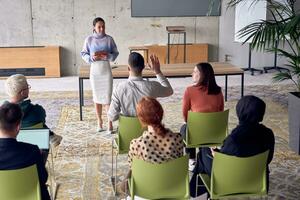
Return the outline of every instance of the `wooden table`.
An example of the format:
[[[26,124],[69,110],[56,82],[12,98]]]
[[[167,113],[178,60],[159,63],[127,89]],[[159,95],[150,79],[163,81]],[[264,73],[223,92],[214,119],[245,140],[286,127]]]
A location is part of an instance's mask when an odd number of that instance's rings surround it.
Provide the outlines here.
[[[225,101],[227,101],[228,76],[237,75],[241,75],[241,97],[243,97],[244,91],[244,71],[238,67],[228,63],[216,62],[210,62],[213,68],[216,76],[225,76]],[[165,76],[170,78],[179,77],[190,77],[193,70],[196,64],[197,63],[181,63],[179,64],[165,64],[161,65],[161,70]],[[79,70],[79,95],[80,117],[81,122],[82,120],[82,106],[84,106],[84,96],[83,79],[89,79],[90,66],[86,65],[82,65]],[[113,78],[128,78],[129,73],[126,65],[112,65],[112,72]],[[153,71],[148,69],[143,69],[143,78],[151,78],[156,77]]]

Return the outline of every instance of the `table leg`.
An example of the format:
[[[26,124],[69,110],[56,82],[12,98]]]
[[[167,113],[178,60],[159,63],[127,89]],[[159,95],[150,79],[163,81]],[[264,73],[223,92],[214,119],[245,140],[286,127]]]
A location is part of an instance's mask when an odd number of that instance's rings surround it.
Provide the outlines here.
[[[167,64],[171,63],[170,62],[170,33],[168,33],[168,41],[167,54]]]
[[[245,96],[244,95],[244,72],[241,76],[241,97]]]
[[[83,79],[81,78],[79,78],[79,103],[80,117],[80,121],[82,121],[82,108],[83,100],[82,98],[83,94],[82,96],[83,92]]]
[[[81,82],[81,98],[82,106],[84,106],[84,79],[82,79]]]
[[[227,94],[228,80],[228,75],[225,75],[225,101],[227,101]]]

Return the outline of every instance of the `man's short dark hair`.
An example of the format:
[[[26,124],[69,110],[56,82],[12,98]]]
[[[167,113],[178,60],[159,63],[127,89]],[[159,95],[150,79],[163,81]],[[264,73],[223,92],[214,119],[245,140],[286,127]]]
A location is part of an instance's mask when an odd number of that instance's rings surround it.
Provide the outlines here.
[[[128,59],[128,63],[133,71],[137,73],[141,73],[145,66],[144,61],[144,59],[142,55],[136,52],[132,52],[132,54],[131,52]]]
[[[15,130],[16,126],[21,122],[23,115],[22,111],[19,105],[18,104],[10,103],[5,103],[1,106],[0,107],[0,129],[6,131],[11,131]]]

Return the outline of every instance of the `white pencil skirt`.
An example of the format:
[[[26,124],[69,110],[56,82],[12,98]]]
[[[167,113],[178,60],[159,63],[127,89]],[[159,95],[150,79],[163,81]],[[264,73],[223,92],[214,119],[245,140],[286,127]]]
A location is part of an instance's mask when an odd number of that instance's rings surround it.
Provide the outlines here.
[[[111,100],[113,82],[112,73],[109,61],[96,61],[91,64],[90,75],[90,81],[93,95],[93,99],[94,103],[101,104],[110,104]]]

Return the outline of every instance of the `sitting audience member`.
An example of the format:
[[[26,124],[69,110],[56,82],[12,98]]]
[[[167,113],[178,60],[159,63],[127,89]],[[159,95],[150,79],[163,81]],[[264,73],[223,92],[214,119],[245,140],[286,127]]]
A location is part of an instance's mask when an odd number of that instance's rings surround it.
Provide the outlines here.
[[[225,139],[223,145],[219,151],[222,153],[239,157],[247,157],[256,155],[269,150],[269,153],[267,163],[269,164],[273,157],[275,141],[274,135],[272,130],[260,123],[263,119],[265,113],[266,105],[263,100],[255,96],[245,96],[237,102],[236,111],[239,121],[239,123],[236,128],[232,130],[231,134]],[[196,175],[200,173],[205,173],[210,175],[211,173],[214,150],[211,148],[200,148],[200,152],[198,154],[198,161],[194,170],[192,178],[190,183],[191,195],[196,197],[195,191]],[[205,192],[202,187],[197,190],[201,193]],[[267,178],[269,174],[269,168],[267,171]],[[201,179],[198,179],[198,180],[201,185]]]
[[[6,80],[5,84],[6,92],[10,98],[9,102],[19,104],[23,112],[23,118],[21,126],[21,128],[28,128],[35,125],[39,123],[43,123],[43,128],[48,128],[46,124],[46,113],[43,107],[37,104],[32,104],[30,99],[29,98],[29,90],[31,87],[27,82],[26,78],[24,75],[20,74],[16,74],[11,76]],[[62,137],[53,133],[54,132],[50,131],[50,139],[51,143],[55,146],[59,145],[62,139]]]
[[[209,63],[198,63],[195,67],[192,73],[192,78],[194,83],[190,86],[186,88],[183,99],[182,111],[185,124],[181,128],[180,132],[185,139],[186,130],[187,126],[186,124],[188,115],[188,111],[197,112],[218,112],[224,110],[224,100],[221,88],[217,85],[214,74],[214,71],[212,67]],[[192,170],[195,164],[196,150],[195,148],[186,148],[186,153],[188,153],[190,158],[189,165],[189,169]]]
[[[145,66],[144,59],[139,53],[134,52],[130,53],[128,61],[129,65],[128,69],[129,71],[129,76],[128,80],[121,83],[117,85],[113,92],[110,107],[108,113],[109,120],[114,121],[118,120],[120,114],[126,116],[136,116],[136,105],[141,98],[145,96],[149,96],[154,98],[161,97],[165,97],[169,96],[173,94],[173,90],[168,80],[165,78],[160,69],[160,64],[157,56],[153,55],[150,56],[150,63],[149,67],[155,74],[159,82],[155,81],[143,80],[142,73]]]
[[[183,149],[184,145],[180,133],[174,133],[164,127],[162,123],[163,113],[163,109],[159,102],[155,99],[150,97],[143,97],[137,105],[137,115],[139,119],[143,126],[147,126],[147,130],[138,138],[132,140],[130,144],[130,149],[128,155],[128,161],[131,166],[133,158],[136,158],[153,163],[163,163],[183,156]],[[125,187],[127,182],[126,181],[122,183],[121,190],[125,192]],[[130,171],[127,177],[130,177]]]
[[[143,97],[137,105],[137,115],[139,119],[143,126],[147,126],[148,129],[138,138],[131,141],[128,157],[129,156],[128,162],[131,164],[133,156],[134,157],[153,163],[162,163],[183,156],[183,141],[179,133],[174,133],[164,127],[162,123],[163,113],[163,109],[159,102],[155,99],[150,97]]]
[[[10,98],[9,102],[18,104],[21,108],[23,113],[23,119],[21,125],[21,129],[28,128],[29,128],[37,124],[42,123],[43,128],[48,128],[46,124],[45,125],[46,119],[46,113],[43,107],[37,104],[32,104],[30,99],[29,98],[29,89],[31,88],[29,84],[28,84],[25,76],[21,74],[16,74],[11,76],[6,80],[5,84],[6,92]],[[51,145],[55,146],[59,145],[62,139],[62,137],[53,133],[54,132],[50,131],[50,141]],[[42,151],[44,162],[45,164],[49,153],[47,149]]]
[[[42,198],[44,200],[50,200],[49,194],[47,190],[46,184],[48,176],[47,172],[44,165],[41,153],[38,146],[16,141],[17,136],[21,125],[22,111],[18,105],[10,103],[4,103],[0,108],[0,166],[0,170],[8,170],[19,169],[24,168],[36,164],[37,168]],[[30,181],[30,179],[27,180]]]

